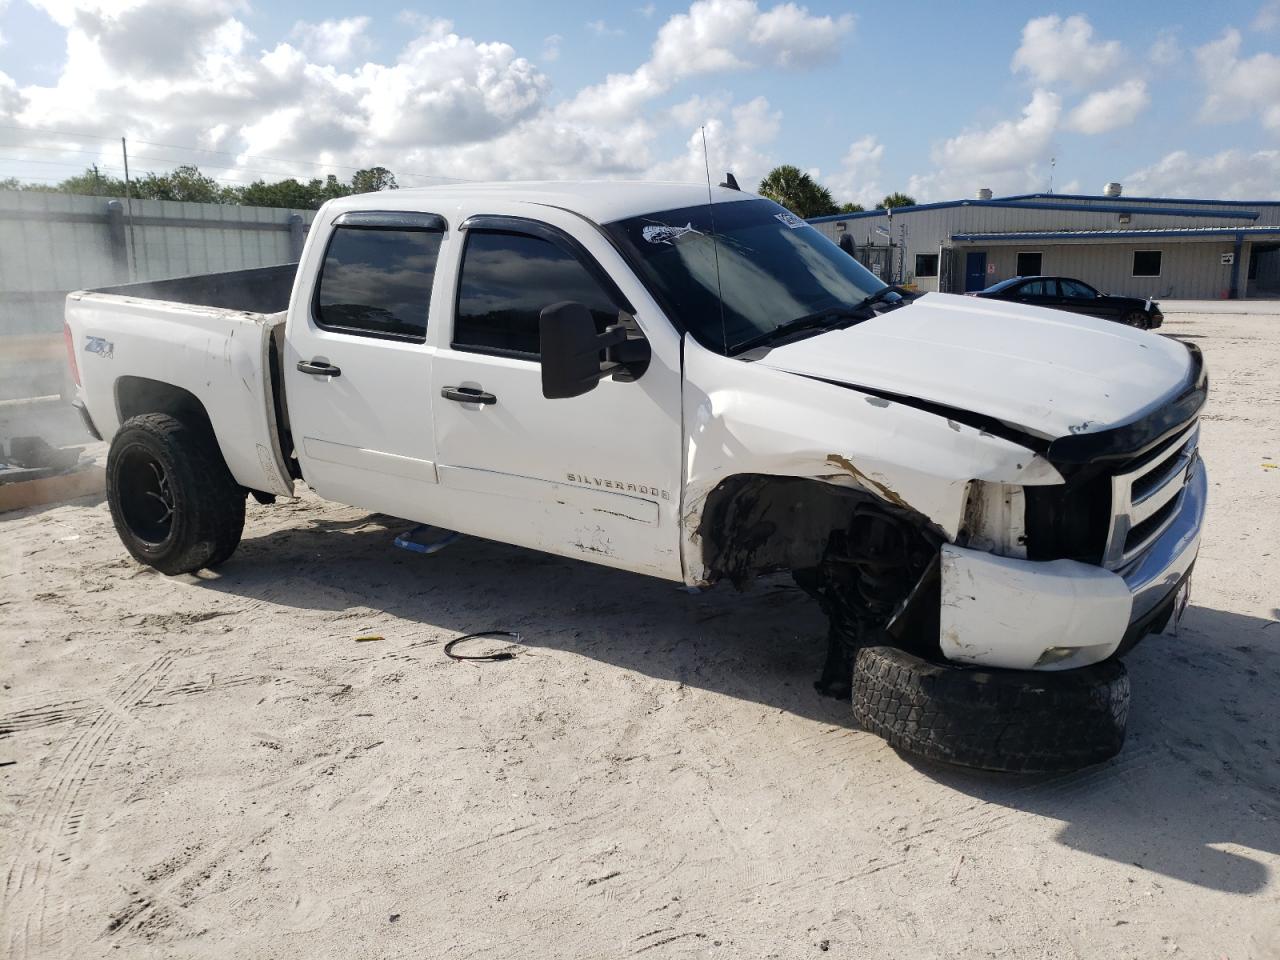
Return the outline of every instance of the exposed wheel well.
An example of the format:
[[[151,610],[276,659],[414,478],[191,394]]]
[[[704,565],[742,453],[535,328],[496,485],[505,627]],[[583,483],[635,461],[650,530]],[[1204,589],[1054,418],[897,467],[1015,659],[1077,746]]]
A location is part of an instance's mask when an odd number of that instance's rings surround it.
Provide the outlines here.
[[[726,578],[739,585],[756,576],[776,571],[810,569],[821,565],[835,532],[848,532],[856,514],[874,511],[932,541],[941,541],[927,517],[890,503],[867,491],[808,478],[757,474],[740,474],[725,479],[708,495],[698,529],[707,580]]]
[[[120,424],[135,416],[151,413],[167,414],[193,427],[200,427],[212,433],[212,426],[206,410],[200,400],[191,392],[168,383],[141,377],[127,376],[117,379],[115,386],[116,402]]]

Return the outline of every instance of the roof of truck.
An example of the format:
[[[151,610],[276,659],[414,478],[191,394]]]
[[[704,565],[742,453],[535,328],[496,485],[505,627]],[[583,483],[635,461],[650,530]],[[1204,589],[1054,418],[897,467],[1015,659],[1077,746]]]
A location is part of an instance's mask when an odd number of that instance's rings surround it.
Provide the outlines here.
[[[445,214],[446,208],[471,207],[486,200],[521,201],[566,209],[601,224],[640,215],[708,203],[708,188],[706,184],[672,182],[579,180],[575,181],[520,181],[461,183],[357,195],[330,201],[325,207],[334,213],[355,210],[397,210]],[[756,194],[716,186],[709,191],[715,204],[758,199]]]

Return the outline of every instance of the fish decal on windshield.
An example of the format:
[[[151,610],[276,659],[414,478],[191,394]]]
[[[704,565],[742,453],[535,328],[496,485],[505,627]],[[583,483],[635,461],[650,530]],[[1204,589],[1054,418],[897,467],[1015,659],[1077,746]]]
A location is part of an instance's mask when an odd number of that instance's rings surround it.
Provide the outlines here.
[[[684,226],[649,225],[642,228],[642,236],[648,243],[673,245],[681,238],[689,234],[695,234],[702,235],[700,231],[692,227],[691,221]]]

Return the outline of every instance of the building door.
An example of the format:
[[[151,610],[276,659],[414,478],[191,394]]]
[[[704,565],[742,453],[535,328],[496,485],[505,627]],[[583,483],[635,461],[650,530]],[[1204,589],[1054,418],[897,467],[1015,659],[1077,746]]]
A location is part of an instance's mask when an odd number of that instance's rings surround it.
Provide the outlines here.
[[[985,251],[967,252],[966,259],[965,292],[978,291],[985,289],[986,283],[987,255]]]

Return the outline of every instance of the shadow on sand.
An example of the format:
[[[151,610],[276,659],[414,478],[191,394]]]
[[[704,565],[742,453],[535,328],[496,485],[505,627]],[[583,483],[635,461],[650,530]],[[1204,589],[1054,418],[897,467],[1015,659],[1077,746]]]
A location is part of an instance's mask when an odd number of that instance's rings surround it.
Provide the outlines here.
[[[631,671],[782,709],[823,724],[851,725],[847,705],[818,696],[811,687],[823,661],[825,625],[815,605],[785,577],[763,580],[741,594],[726,585],[702,594],[687,594],[680,585],[469,537],[428,558],[393,549],[390,541],[410,524],[374,515],[349,522],[307,518],[309,525],[245,540],[232,560],[199,582],[212,591],[306,609],[370,609],[457,634],[489,629],[519,630],[526,645],[572,652]],[[1211,889],[1239,893],[1257,892],[1269,882],[1269,870],[1256,853],[1280,857],[1280,718],[1275,691],[1280,689],[1280,623],[1192,605],[1177,636],[1150,637],[1127,658],[1134,689],[1127,744],[1117,759],[1064,777],[1030,778],[988,774],[908,759],[918,771],[948,788],[991,804],[1062,821],[1056,840],[1071,848]]]

